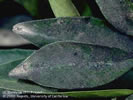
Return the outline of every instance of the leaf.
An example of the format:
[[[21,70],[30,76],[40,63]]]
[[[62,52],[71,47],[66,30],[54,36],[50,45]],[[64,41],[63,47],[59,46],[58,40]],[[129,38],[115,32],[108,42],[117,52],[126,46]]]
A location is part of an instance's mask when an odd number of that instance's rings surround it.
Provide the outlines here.
[[[5,64],[4,66],[2,65],[0,65],[0,71],[3,71],[1,72],[5,71],[5,74],[1,73],[0,74],[0,97],[2,97],[2,95],[3,91],[7,90],[20,91],[24,91],[22,92],[26,91],[27,93],[29,92],[30,94],[31,90],[33,94],[34,92],[36,93],[38,92],[39,94],[39,92],[43,94],[56,95],[62,95],[78,98],[86,98],[90,97],[91,98],[106,97],[104,98],[108,97],[112,97],[115,96],[113,97],[119,96],[128,95],[132,93],[133,93],[131,90],[103,90],[97,91],[99,90],[95,91],[79,91],[75,92],[77,91],[73,92],[75,91],[69,92],[51,92],[56,90],[55,89],[53,90],[48,89],[50,88],[42,88],[36,85],[25,83],[22,83],[22,81],[17,81],[19,80],[12,79],[7,76],[8,72],[7,70],[11,71],[9,70],[13,68],[14,68],[13,65],[15,66],[21,62],[23,60],[18,60],[20,61],[15,61],[9,64]],[[106,96],[105,94],[106,92]],[[1,78],[2,77],[4,78]]]
[[[91,6],[87,4],[89,3],[85,0],[72,0],[73,3],[79,12],[81,16],[92,16],[92,11],[90,7]],[[66,17],[66,16],[65,15],[65,17]]]
[[[120,31],[129,35],[132,35],[133,37],[133,25],[132,27],[133,23],[132,20],[133,18],[129,18],[130,16],[133,12],[133,9],[131,13],[129,10],[130,8],[129,3],[129,2],[126,2],[131,0],[96,0],[97,4],[99,7],[101,11],[107,20],[116,28]],[[130,2],[130,4],[132,4],[132,2]]]
[[[133,100],[133,95],[129,95],[131,96],[129,96],[124,100]]]
[[[33,92],[40,91],[45,91],[49,90],[47,88],[45,89],[41,88],[40,86],[28,84],[28,83],[21,82],[15,79],[10,78],[8,77],[8,73],[13,69],[27,57],[34,51],[32,50],[28,50],[16,49],[13,49],[9,50],[0,50],[0,88],[2,89],[6,89],[20,91],[35,91]]]
[[[16,64],[18,64],[27,57],[33,52],[33,50],[29,50],[16,49],[12,49],[8,50],[0,50],[0,94],[0,98],[2,95],[2,91],[4,91],[4,89],[1,89],[2,88],[2,84],[7,85],[3,83],[7,83],[8,85],[3,87],[3,88],[7,88],[8,86],[10,87],[12,87],[11,85],[9,86],[10,82],[10,80],[8,81],[9,77],[8,79],[8,74],[10,70],[11,70],[15,67],[18,65]],[[15,87],[15,84],[12,85]],[[17,81],[16,79],[15,81]],[[6,80],[7,82],[5,82]],[[11,82],[12,84],[12,81]]]
[[[43,88],[37,85],[33,84],[25,83],[25,82],[10,78],[8,76],[9,71],[16,67],[19,63],[23,61],[25,59],[21,59],[21,60],[10,62],[6,64],[2,65],[0,65],[0,72],[1,70],[0,77],[0,88],[3,89],[12,90],[16,91],[31,92],[35,93],[36,92],[50,92],[55,90],[53,88],[53,90],[51,89]]]
[[[129,52],[132,52],[133,50],[133,41],[127,36],[122,35],[118,33],[112,31],[103,25],[103,23],[101,20],[90,17],[79,17],[75,18],[58,18],[48,19],[33,21],[28,22],[20,23],[14,26],[13,31],[26,39],[30,41],[37,46],[40,47],[44,46],[44,44],[59,41],[67,41],[67,40],[85,43],[111,47],[119,48]]]
[[[64,97],[65,98],[69,97],[78,98],[76,99],[81,98],[79,99],[83,98],[81,99],[87,98],[87,99],[91,98],[89,99],[94,98],[107,98],[116,97],[127,96],[133,94],[133,90],[127,89],[114,89],[110,90],[100,90],[86,91],[78,91],[64,92],[50,92],[38,93],[41,94],[45,95],[45,94],[49,96],[49,95],[52,96],[57,96],[58,97],[59,96],[63,98]],[[0,94],[1,97],[3,95],[1,94]],[[38,94],[37,92],[36,95]]]
[[[127,96],[133,94],[133,90],[125,89],[114,89],[110,90],[101,90],[89,91],[85,91],[71,92],[66,92],[60,93],[59,91],[59,94],[67,95],[67,96],[79,98],[89,98],[87,97],[92,98],[102,98],[100,97],[105,98],[118,97],[123,96]]]
[[[29,12],[32,16],[39,17],[38,3],[38,0],[14,0],[17,2],[23,6],[24,6],[25,10],[26,8],[28,12],[29,10]]]
[[[0,98],[2,98],[3,94],[2,92],[5,90],[1,89],[0,90]]]
[[[122,80],[125,80],[130,82],[131,84],[133,81],[133,69],[129,71],[129,72],[122,76]]]
[[[7,50],[0,50],[0,65],[4,64],[15,61],[21,59],[23,59],[29,56],[33,51],[34,50],[30,50],[16,49],[11,49]]]
[[[5,75],[4,75],[0,73],[0,93],[0,97],[2,97],[3,91],[9,90],[18,91],[22,91],[27,93],[31,93],[32,90],[32,93],[41,94],[39,93],[43,94],[56,95],[61,95],[77,98],[102,98],[113,97],[126,96],[132,94],[133,94],[133,91],[131,90],[125,90],[127,89],[120,90],[122,89],[118,90],[103,90],[87,91],[79,91],[63,92],[55,92],[58,90],[47,88],[48,87],[44,88],[40,88],[42,87],[35,85],[31,84],[33,85],[26,83],[22,83],[24,82],[20,81],[7,77],[8,72],[4,71],[6,72]],[[10,65],[14,65],[17,66],[14,64],[17,64],[23,60],[19,60],[19,61],[12,62],[11,64],[5,64],[3,67],[3,65],[1,66],[0,64],[0,71],[2,68],[5,69],[1,71],[3,71],[11,68],[12,67],[13,69],[13,66]],[[2,76],[5,78],[1,78]]]
[[[108,83],[114,80],[122,75],[128,71],[133,67],[133,63],[132,54],[128,54],[128,53],[119,49],[93,45],[83,44],[85,43],[67,42],[56,42],[43,47],[38,51],[36,52],[10,72],[9,76],[21,79],[24,79],[33,81],[38,84],[48,87],[51,87],[61,89],[68,89],[87,88],[91,88],[103,85]]]
[[[131,90],[125,90],[127,89],[123,90],[125,89],[121,90],[122,89],[118,90],[103,90],[87,91],[79,91],[63,92],[54,92],[57,90],[53,89],[54,90],[47,88],[42,88],[36,85],[25,83],[22,83],[22,81],[17,81],[19,80],[12,79],[8,77],[7,76],[8,72],[4,71],[6,72],[5,74],[7,75],[4,75],[0,73],[0,77],[1,75],[0,80],[0,97],[2,97],[3,91],[8,90],[8,91],[10,90],[17,91],[21,91],[29,93],[31,93],[32,90],[32,93],[36,93],[36,94],[40,93],[42,94],[57,95],[61,95],[77,98],[99,98],[103,97],[101,98],[114,97],[124,96],[128,95],[133,94],[133,91]],[[3,68],[5,70],[1,70],[3,71],[8,69],[12,67],[13,69],[13,66],[10,66],[16,64],[22,61],[20,60],[18,61],[12,62],[11,64],[7,64],[0,66],[1,69],[0,70]],[[1,78],[2,76],[5,78]]]
[[[8,76],[8,72],[10,71],[16,66],[24,60],[25,59],[20,59],[15,61],[9,62],[5,63],[7,64],[2,64],[0,65],[0,69],[1,73],[0,74],[0,78],[7,78]]]
[[[85,2],[84,9],[81,15],[84,16],[92,16],[92,12],[88,4],[86,3]]]
[[[0,3],[6,1],[4,0],[0,0]]]
[[[55,92],[55,89],[51,90],[53,89],[46,88],[42,88],[36,85],[25,83],[22,83],[22,81],[17,81],[19,80],[12,79],[8,77],[7,76],[8,72],[4,71],[6,72],[6,75],[4,75],[0,73],[0,76],[2,75],[2,76],[6,78],[2,78],[0,77],[0,97],[2,97],[3,91],[10,90],[17,91],[21,91],[25,92],[26,91],[27,93],[31,93],[32,90],[32,93],[36,93],[36,94],[40,93],[42,94],[57,95],[61,95],[77,98],[97,98],[101,97],[104,98],[111,97],[124,96],[132,94],[133,92],[132,90],[123,90],[125,89],[121,90],[104,90],[88,91],[79,91],[63,92]],[[3,71],[8,69],[12,67],[12,68],[14,67],[10,65],[13,65],[19,63],[19,61],[21,62],[21,60],[18,61],[13,62],[10,64],[8,64],[0,66],[1,69],[0,70],[3,68],[5,70],[1,70]]]

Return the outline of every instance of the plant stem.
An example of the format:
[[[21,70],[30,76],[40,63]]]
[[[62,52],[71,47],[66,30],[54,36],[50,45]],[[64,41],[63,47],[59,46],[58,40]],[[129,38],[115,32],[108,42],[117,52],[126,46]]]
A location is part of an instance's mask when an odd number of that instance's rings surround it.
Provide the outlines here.
[[[80,16],[79,12],[78,11],[74,5],[71,0],[49,0],[50,5],[53,11],[55,16],[58,17],[67,17],[70,16],[68,17],[73,16]]]

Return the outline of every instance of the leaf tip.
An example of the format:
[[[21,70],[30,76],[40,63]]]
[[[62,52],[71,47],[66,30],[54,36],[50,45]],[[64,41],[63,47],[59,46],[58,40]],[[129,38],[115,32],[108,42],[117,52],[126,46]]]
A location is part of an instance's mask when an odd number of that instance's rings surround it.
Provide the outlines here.
[[[16,67],[16,68],[9,72],[8,76],[11,77],[15,78],[19,78],[22,79],[20,78],[26,79],[27,75],[27,71],[22,67]]]
[[[14,31],[12,32],[16,32],[15,33],[19,31],[22,31],[23,28],[19,25],[17,24],[15,25],[14,25],[12,30]]]

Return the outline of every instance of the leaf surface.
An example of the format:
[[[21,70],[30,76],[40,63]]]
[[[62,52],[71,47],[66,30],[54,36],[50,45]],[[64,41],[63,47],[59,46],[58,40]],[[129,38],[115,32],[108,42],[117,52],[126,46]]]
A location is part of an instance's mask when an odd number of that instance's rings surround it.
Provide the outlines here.
[[[43,47],[38,51],[33,54],[27,59],[10,72],[9,75],[10,76],[21,79],[27,79],[44,86],[62,89],[68,89],[87,88],[91,88],[103,85],[108,83],[116,79],[128,71],[133,67],[133,63],[132,54],[130,54],[122,50],[114,48],[103,47],[103,46],[90,45],[82,43],[72,42],[56,42]]]
[[[105,98],[110,97],[108,98],[115,97],[126,96],[132,94],[133,94],[133,91],[132,90],[122,89],[114,90],[116,89],[112,90],[103,90],[87,91],[79,91],[63,92],[55,92],[58,90],[54,89],[51,89],[46,87],[44,88],[40,88],[42,87],[33,84],[25,83],[21,81],[16,80],[8,77],[7,74],[8,76],[8,71],[5,71],[5,74],[0,73],[0,97],[2,97],[3,91],[9,90],[16,91],[20,91],[24,93],[24,92],[31,93],[31,92],[34,93],[39,94],[37,93],[52,95],[61,95],[77,98]],[[21,62],[23,60],[19,60],[19,61],[12,62],[11,64],[0,65],[0,70],[4,71],[5,70],[14,68],[16,68],[11,65],[14,65],[15,66]]]
[[[0,50],[0,65],[5,64],[9,62],[15,61],[21,59],[23,59],[29,56],[33,51],[34,50],[30,50],[16,49],[10,49],[8,50]]]
[[[91,17],[79,17],[75,18],[57,18],[40,20],[27,22],[22,23],[15,25],[13,31],[17,33],[23,37],[39,47],[41,47],[48,43],[59,41],[68,41],[66,40],[80,42],[89,44],[93,44],[98,45],[112,47],[119,48],[129,52],[132,52],[133,50],[133,43],[132,39],[127,36],[122,35],[118,33],[112,31],[106,27],[104,25],[102,21]]]
[[[122,80],[124,80],[129,81],[132,85],[133,81],[133,69],[129,71],[129,72],[122,76]]]
[[[129,35],[132,35],[133,37],[133,17],[131,16],[133,13],[133,9],[131,11],[131,9],[133,6],[130,5],[133,5],[132,1],[130,0],[96,0],[97,4],[99,7],[101,11],[107,20],[116,28],[120,31]]]

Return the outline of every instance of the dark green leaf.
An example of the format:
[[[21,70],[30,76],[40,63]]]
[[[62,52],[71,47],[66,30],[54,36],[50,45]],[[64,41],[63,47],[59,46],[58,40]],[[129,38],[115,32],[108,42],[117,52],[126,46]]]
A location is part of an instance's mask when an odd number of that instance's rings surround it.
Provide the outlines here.
[[[6,0],[0,0],[0,3],[4,1]]]
[[[63,18],[47,19],[43,20],[26,22],[15,25],[13,30],[20,35],[31,42],[39,47],[43,46],[44,44],[53,42],[58,41],[64,41],[68,40],[80,42],[90,44],[94,44],[104,46],[119,48],[129,52],[132,52],[133,50],[133,41],[127,36],[122,35],[118,33],[112,31],[106,27],[104,25],[101,20],[89,17],[80,17],[76,18]]]
[[[133,13],[133,8],[131,11],[130,9],[132,4],[131,0],[96,0],[97,3],[101,11],[107,20],[115,27],[120,31],[128,34],[129,35],[133,35],[133,17],[131,16]]]
[[[112,89],[108,90],[100,90],[86,91],[78,91],[64,92],[50,92],[52,93],[48,92],[43,94],[56,95],[61,95],[77,98],[83,98],[81,99],[86,98],[110,98],[123,96],[127,96],[133,94],[133,90],[127,89]]]
[[[58,98],[58,96],[62,97],[63,100],[63,96],[65,98],[70,97],[77,98],[81,98],[81,99],[85,98],[89,99],[87,98],[111,98],[116,97],[127,96],[133,94],[133,90],[125,89],[113,89],[111,90],[102,90],[88,91],[79,91],[65,92],[46,92],[42,93],[44,92],[40,93],[39,93],[40,92],[36,93],[37,95],[38,93],[40,94],[42,94],[46,95],[44,94],[52,96],[57,96]],[[0,97],[2,97],[3,92],[4,91],[5,93],[6,91],[6,90],[2,90],[1,88],[2,93],[1,91],[0,93]],[[24,91],[23,93],[25,93]]]
[[[91,6],[87,4],[89,3],[85,0],[72,0],[73,3],[79,12],[81,16],[92,16],[92,11],[90,7]],[[65,15],[65,17],[66,17],[66,16]]]
[[[38,51],[32,55],[17,67],[9,73],[10,76],[22,79],[27,79],[35,82],[39,84],[47,87],[51,87],[63,89],[87,88],[90,88],[98,86],[103,85],[110,82],[119,77],[128,71],[133,67],[133,63],[132,54],[128,54],[128,53],[119,49],[100,46],[90,45],[82,43],[70,42],[55,42],[57,43],[50,44],[46,46],[45,46]]]
[[[84,7],[84,9],[81,15],[82,16],[92,16],[92,13],[90,8],[88,4],[85,2]]]
[[[5,64],[1,64],[0,67],[0,78],[7,78],[8,76],[9,71],[10,71],[16,66],[24,60],[25,59],[20,59],[15,61],[9,62],[8,62]]]
[[[102,98],[100,97],[105,98],[118,97],[123,96],[127,96],[133,94],[133,90],[125,89],[115,89],[117,90],[113,89],[115,90],[111,89],[113,90],[104,90],[90,91],[82,91],[74,92],[70,92],[56,93],[57,94],[61,94],[66,95],[71,97],[82,98]]]
[[[25,10],[26,8],[28,12],[29,10],[29,12],[32,16],[39,17],[39,14],[38,7],[39,9],[38,5],[38,1],[40,0],[14,0],[17,2],[23,6],[24,6]]]
[[[133,69],[131,70],[127,73],[124,75],[123,75],[122,79],[125,80],[129,81],[131,84],[133,81]]]
[[[4,89],[0,89],[0,97],[1,99],[3,95],[2,91],[3,93]]]
[[[12,87],[11,85],[9,86],[10,82],[12,83],[12,81],[6,83],[8,83],[9,84],[4,84],[5,81],[8,81],[9,77],[8,79],[8,74],[10,70],[11,70],[15,67],[27,57],[33,52],[33,50],[29,50],[15,49],[12,49],[8,50],[0,50],[0,93],[0,98],[2,95],[2,91],[4,91],[5,88],[11,87]],[[10,88],[13,89],[14,91],[14,88]],[[2,88],[4,88],[4,89],[1,89]],[[15,81],[17,81],[16,79]],[[2,85],[3,84],[5,85]],[[15,85],[14,86],[15,88]]]
[[[34,50],[30,50],[16,49],[10,49],[8,50],[0,50],[0,65],[14,61],[21,59],[23,59],[29,56],[33,51]]]

